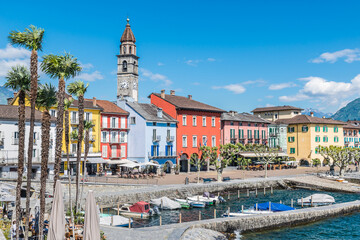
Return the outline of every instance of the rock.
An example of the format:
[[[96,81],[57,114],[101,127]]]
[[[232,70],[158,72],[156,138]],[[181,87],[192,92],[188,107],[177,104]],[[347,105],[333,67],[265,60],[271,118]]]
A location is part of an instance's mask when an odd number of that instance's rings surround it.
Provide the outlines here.
[[[201,228],[192,228],[194,229],[190,229],[185,232],[184,233],[180,239],[183,240],[225,240],[227,239],[225,235],[219,232],[207,229]]]

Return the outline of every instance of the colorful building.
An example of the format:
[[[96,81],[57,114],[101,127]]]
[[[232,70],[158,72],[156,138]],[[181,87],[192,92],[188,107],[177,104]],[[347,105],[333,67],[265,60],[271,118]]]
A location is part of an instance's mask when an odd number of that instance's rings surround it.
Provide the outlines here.
[[[282,152],[287,152],[287,124],[271,122],[272,123],[267,126],[269,127],[268,134],[268,146],[272,148],[279,147]]]
[[[299,115],[289,119],[277,120],[276,123],[286,124],[288,125],[287,136],[287,150],[288,156],[294,158],[301,163],[307,162],[310,164],[312,159],[319,158],[322,163],[323,158],[318,151],[318,146],[328,146],[332,145],[339,146],[344,146],[343,131],[343,127],[346,123],[330,119],[316,117],[305,115]]]
[[[348,121],[343,127],[344,139],[344,143],[345,147],[353,147],[358,148],[360,144],[360,122],[358,121]]]
[[[166,165],[167,172],[170,172],[176,162],[176,149],[177,145],[176,132],[176,125],[177,121],[161,109],[152,104],[139,103],[135,102],[129,102],[123,101],[124,107],[129,113],[129,134],[128,141],[129,145],[128,154],[128,159],[134,161],[141,163],[145,163],[150,161],[162,165]]]
[[[269,121],[273,121],[273,122],[277,120],[292,118],[298,115],[301,115],[301,112],[303,109],[291,106],[285,105],[283,106],[279,106],[267,107],[257,108],[252,111],[254,115],[255,115],[261,118]]]
[[[260,144],[267,145],[268,141],[268,125],[271,123],[259,117],[246,113],[238,113],[234,111],[229,111],[231,112],[222,113],[221,118],[221,144],[234,143],[232,144],[240,143],[244,145],[247,144]]]
[[[188,97],[178,96],[175,95],[175,91],[171,90],[169,95],[165,94],[165,90],[162,90],[160,94],[156,93],[152,93],[149,97],[151,99],[151,103],[162,109],[166,113],[178,121],[176,132],[177,148],[178,164],[180,164],[180,171],[186,172],[190,171],[190,161],[189,159],[192,154],[199,154],[199,147],[203,145],[219,147],[221,142],[221,114],[225,112],[224,110],[193,100],[191,95],[188,95]],[[194,167],[193,170],[197,170]]]

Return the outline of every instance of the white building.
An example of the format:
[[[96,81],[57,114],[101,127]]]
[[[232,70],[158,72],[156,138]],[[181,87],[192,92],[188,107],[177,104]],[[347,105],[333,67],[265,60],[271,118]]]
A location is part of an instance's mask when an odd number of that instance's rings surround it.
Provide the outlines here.
[[[17,178],[18,148],[19,144],[18,121],[18,106],[8,105],[0,105],[0,178]],[[42,113],[36,110],[35,117],[34,139],[33,156],[33,167],[32,165],[33,178],[40,178],[41,156],[41,119]],[[54,167],[55,147],[55,118],[51,119],[50,137],[49,160],[49,172],[51,173]],[[30,124],[30,108],[26,106],[25,143],[25,171],[26,169]]]

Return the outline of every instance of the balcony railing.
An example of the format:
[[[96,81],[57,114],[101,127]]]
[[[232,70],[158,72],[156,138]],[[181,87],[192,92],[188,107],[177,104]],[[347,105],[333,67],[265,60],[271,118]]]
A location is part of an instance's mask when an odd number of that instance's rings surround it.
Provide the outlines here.
[[[155,135],[157,136],[153,135],[153,142],[159,142],[161,139],[161,135]]]
[[[167,136],[167,142],[174,142],[175,141],[175,137],[173,136]]]
[[[70,123],[73,124],[79,124],[79,118],[78,117],[76,118],[71,118]]]
[[[158,153],[153,153],[153,156],[150,151],[149,153],[148,151],[148,156],[149,158],[158,157],[164,157],[173,156],[177,156],[176,153],[176,151],[170,152],[160,151],[158,155],[156,154]]]
[[[270,132],[269,135],[271,137],[277,137],[278,135],[278,133]]]
[[[232,135],[231,134],[230,139],[237,139],[237,135],[235,134],[236,135]]]
[[[19,138],[13,138],[12,140],[12,144],[15,145],[19,145]]]
[[[110,138],[110,143],[115,144],[120,143],[120,140],[117,138]]]

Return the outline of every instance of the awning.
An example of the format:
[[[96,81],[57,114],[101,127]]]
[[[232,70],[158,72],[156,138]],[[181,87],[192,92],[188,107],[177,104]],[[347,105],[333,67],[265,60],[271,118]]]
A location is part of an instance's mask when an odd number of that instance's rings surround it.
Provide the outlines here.
[[[239,154],[242,155],[244,157],[258,157],[255,153],[251,152],[244,152]],[[276,155],[279,157],[286,157],[288,156],[287,153],[281,152],[280,152]],[[264,154],[262,153],[261,155],[267,156],[268,154],[269,153],[264,153]]]
[[[142,163],[141,166],[153,166],[160,167],[160,165],[155,163],[149,162],[145,163]]]
[[[93,164],[98,164],[107,163],[111,162],[109,160],[105,160],[101,158],[91,158],[87,159],[87,162]]]
[[[136,163],[132,163],[134,162],[130,163],[122,164],[121,167],[134,168],[142,166],[141,165]]]
[[[134,163],[134,162],[127,159],[122,159],[118,160],[110,160],[106,163],[111,164],[119,164],[117,165],[129,164]]]

